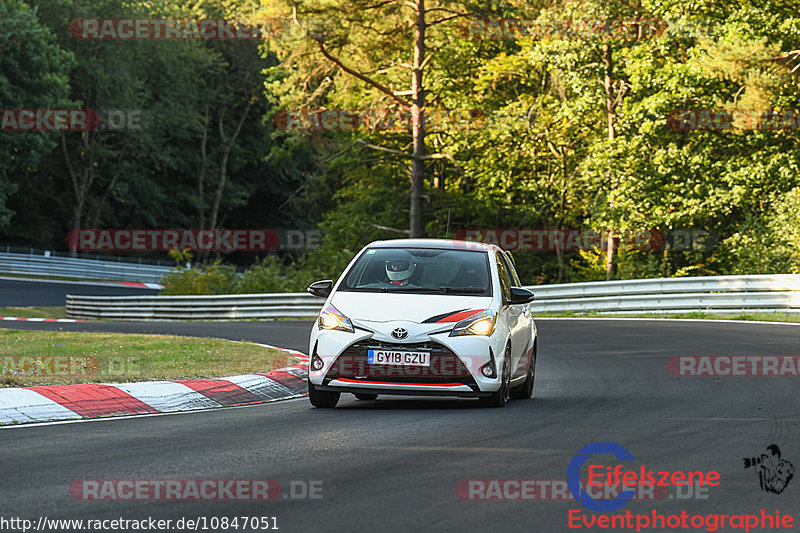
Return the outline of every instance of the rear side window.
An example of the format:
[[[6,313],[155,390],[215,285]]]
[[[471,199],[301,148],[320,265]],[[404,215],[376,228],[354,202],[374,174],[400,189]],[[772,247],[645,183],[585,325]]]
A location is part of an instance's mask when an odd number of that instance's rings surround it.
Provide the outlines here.
[[[508,251],[501,255],[504,263],[512,281],[513,286],[521,287],[521,281],[516,271],[513,259]]]
[[[497,253],[496,256],[499,279],[504,300],[507,301],[511,298],[511,288],[513,285],[509,272],[505,264],[505,261],[501,253]]]

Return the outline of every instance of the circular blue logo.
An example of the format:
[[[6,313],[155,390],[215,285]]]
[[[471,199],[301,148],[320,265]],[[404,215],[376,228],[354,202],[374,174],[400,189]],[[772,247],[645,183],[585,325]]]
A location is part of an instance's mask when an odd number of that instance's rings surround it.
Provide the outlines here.
[[[580,504],[589,509],[601,512],[613,511],[626,505],[635,495],[634,490],[621,491],[615,498],[594,500],[580,485],[580,469],[593,455],[608,454],[614,455],[620,461],[634,460],[634,456],[624,447],[612,442],[594,442],[584,447],[576,453],[568,465],[567,480],[572,497]]]

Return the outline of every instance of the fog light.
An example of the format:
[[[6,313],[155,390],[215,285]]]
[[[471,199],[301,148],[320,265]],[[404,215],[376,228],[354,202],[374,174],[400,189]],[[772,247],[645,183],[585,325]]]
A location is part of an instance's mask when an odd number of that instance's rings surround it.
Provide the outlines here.
[[[324,362],[323,361],[319,356],[315,355],[312,358],[310,366],[312,370],[317,371],[321,370],[324,366]]]
[[[488,378],[492,378],[496,377],[496,374],[493,362],[489,361],[491,362],[486,363],[481,369],[482,374],[486,377]]]

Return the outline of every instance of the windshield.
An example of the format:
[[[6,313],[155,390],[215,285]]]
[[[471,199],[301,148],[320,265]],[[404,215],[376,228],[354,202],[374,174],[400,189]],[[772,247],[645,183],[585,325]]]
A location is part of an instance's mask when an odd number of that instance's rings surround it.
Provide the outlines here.
[[[388,292],[405,292],[439,294],[471,294],[485,296],[492,296],[487,253],[479,251],[430,249],[385,248],[373,248],[365,251],[348,272],[338,290],[343,291]]]

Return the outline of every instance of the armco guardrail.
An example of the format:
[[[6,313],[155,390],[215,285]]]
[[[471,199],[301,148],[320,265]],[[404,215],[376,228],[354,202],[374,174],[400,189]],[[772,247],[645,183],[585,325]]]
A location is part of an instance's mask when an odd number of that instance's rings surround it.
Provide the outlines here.
[[[77,279],[119,280],[158,283],[164,275],[172,271],[172,267],[157,265],[87,259],[41,255],[0,252],[0,273],[45,275]]]
[[[647,313],[767,311],[800,312],[800,275],[752,275],[653,279],[528,286],[537,296],[530,309],[536,314],[551,312]],[[67,315],[72,318],[102,318],[124,320],[179,320],[188,319],[211,320],[286,317],[314,317],[319,313],[323,300],[306,293],[205,296],[165,296],[97,297],[68,295],[67,300]]]
[[[280,294],[261,294],[198,296],[157,296],[103,297],[67,295],[67,315],[72,318],[102,318],[124,320],[217,320],[286,317],[314,317],[319,313],[323,300],[306,293],[284,293]]]
[[[747,276],[719,276],[646,279],[535,286],[527,287],[537,295],[531,309],[534,313],[553,312],[637,313],[728,312],[744,311],[749,312],[773,311],[800,312],[800,275],[751,275]]]

